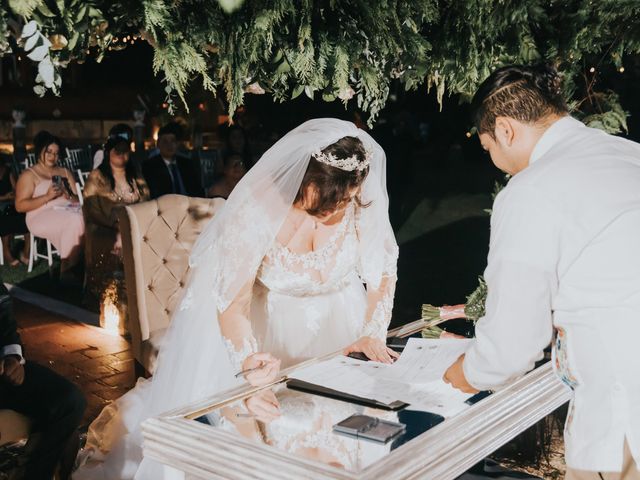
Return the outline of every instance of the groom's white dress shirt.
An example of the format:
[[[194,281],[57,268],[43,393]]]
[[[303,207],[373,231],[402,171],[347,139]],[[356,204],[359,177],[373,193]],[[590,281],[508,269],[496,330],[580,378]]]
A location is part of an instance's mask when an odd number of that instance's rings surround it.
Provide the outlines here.
[[[623,440],[627,438],[636,464],[640,466],[640,145],[587,127],[571,117],[564,117],[549,128],[536,145],[527,168],[515,175],[495,200],[491,223],[490,249],[485,277],[488,285],[486,315],[477,324],[475,340],[465,355],[464,372],[469,383],[479,389],[493,389],[531,369],[545,347],[554,339],[554,367],[562,379],[575,389],[565,429],[565,453],[567,464],[574,469],[597,471],[620,471],[623,460]]]

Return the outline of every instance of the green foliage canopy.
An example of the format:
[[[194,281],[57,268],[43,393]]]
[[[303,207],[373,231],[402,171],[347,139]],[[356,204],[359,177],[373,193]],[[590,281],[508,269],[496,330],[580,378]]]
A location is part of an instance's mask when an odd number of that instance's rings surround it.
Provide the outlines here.
[[[589,68],[623,67],[623,56],[640,52],[640,3],[636,0],[477,0],[473,1],[433,0],[215,0],[2,0],[0,23],[0,53],[14,53],[19,49],[46,47],[29,58],[47,64],[40,69],[35,92],[42,94],[48,89],[57,93],[61,85],[57,71],[71,61],[82,61],[88,54],[101,59],[107,50],[124,48],[123,38],[140,35],[154,47],[154,70],[165,79],[170,100],[175,94],[182,99],[196,78],[212,93],[222,86],[231,113],[241,104],[246,93],[270,92],[276,100],[283,101],[303,94],[329,101],[354,99],[372,122],[387,100],[391,80],[397,79],[408,91],[425,85],[436,90],[439,101],[446,94],[460,94],[466,99],[492,70],[508,63],[554,62],[565,74],[567,95],[576,110],[595,115],[592,120],[609,131],[624,128],[626,116],[612,92],[593,92]],[[21,32],[33,20],[38,33],[26,38]],[[16,40],[13,47],[4,39],[11,33]]]

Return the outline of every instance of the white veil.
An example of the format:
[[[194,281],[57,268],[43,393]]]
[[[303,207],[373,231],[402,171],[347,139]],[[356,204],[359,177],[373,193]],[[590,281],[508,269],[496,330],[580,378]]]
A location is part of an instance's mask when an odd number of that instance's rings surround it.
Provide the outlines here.
[[[361,201],[372,204],[360,212],[357,226],[360,242],[360,275],[367,285],[377,288],[389,268],[395,273],[397,246],[388,217],[385,156],[380,146],[365,132],[350,122],[327,118],[307,121],[287,134],[268,150],[237,185],[223,208],[204,229],[194,246],[190,259],[191,272],[184,298],[174,315],[159,355],[156,372],[153,377],[146,416],[153,416],[237,385],[228,354],[221,337],[217,316],[228,307],[243,285],[254,277],[268,249],[272,244],[293,203],[313,152],[323,149],[346,136],[358,137],[371,155],[370,171],[362,187]],[[144,461],[136,478],[157,478],[151,472],[154,466]]]

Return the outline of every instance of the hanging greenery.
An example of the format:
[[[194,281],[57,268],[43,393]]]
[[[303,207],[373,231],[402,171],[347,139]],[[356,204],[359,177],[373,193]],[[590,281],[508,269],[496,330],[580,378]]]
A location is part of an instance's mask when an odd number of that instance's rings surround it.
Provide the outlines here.
[[[508,3],[501,0],[460,1],[448,0],[268,0],[245,2],[238,0],[3,0],[0,21],[0,54],[37,50],[30,58],[39,64],[35,93],[60,92],[59,69],[90,55],[100,60],[109,50],[118,50],[141,38],[154,47],[154,69],[167,83],[168,100],[184,99],[192,82],[197,80],[214,94],[221,86],[231,114],[243,102],[244,94],[268,92],[279,102],[302,95],[331,101],[338,99],[346,103],[353,97],[372,123],[387,100],[391,81],[397,80],[407,89],[434,88],[440,101],[446,93],[471,97],[477,86],[493,69],[507,63],[554,62],[566,75],[566,88],[578,115],[589,116],[597,125],[610,131],[624,129],[626,116],[614,94],[594,91],[598,71],[609,68],[623,69],[624,55],[640,52],[640,2],[633,0],[532,0]],[[16,42],[3,41],[9,33]]]

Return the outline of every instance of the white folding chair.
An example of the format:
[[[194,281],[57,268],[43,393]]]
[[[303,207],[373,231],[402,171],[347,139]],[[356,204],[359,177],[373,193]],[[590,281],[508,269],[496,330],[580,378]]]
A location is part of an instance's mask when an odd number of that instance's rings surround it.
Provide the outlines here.
[[[82,207],[83,204],[83,192],[84,184],[82,185],[81,186],[79,182],[75,182],[76,190],[79,202]]]
[[[76,171],[76,175],[78,179],[79,184],[84,188],[85,183],[87,179],[91,172],[89,171],[82,171],[81,169],[77,169]]]
[[[32,166],[36,163],[36,158],[34,152],[29,152],[24,159],[18,161],[14,155],[12,165],[14,172],[17,178],[23,171]]]
[[[49,240],[45,239],[41,239],[37,237],[32,233],[30,236],[31,240],[29,258],[28,270],[29,274],[32,271],[34,262],[39,258],[46,259],[48,263],[49,267],[51,267],[53,263],[53,255],[59,255],[59,252],[53,248]],[[38,240],[44,240],[46,243],[46,254],[39,253],[37,248]]]
[[[93,163],[90,152],[90,149],[84,149],[80,148],[76,149],[72,149],[66,148],[66,164],[69,169],[73,171],[78,169],[82,170],[86,170],[91,168]]]

